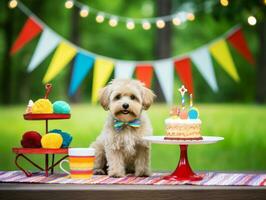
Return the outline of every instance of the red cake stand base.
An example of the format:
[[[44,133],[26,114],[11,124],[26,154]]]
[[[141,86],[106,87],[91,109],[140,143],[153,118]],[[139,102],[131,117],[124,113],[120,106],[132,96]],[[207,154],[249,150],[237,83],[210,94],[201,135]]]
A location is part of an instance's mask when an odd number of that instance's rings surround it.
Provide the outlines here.
[[[163,179],[167,180],[178,181],[199,181],[203,179],[203,177],[198,175],[192,171],[188,160],[187,151],[188,145],[207,144],[215,143],[224,139],[223,137],[209,136],[205,136],[201,137],[204,139],[200,140],[168,140],[163,137],[165,136],[144,136],[143,139],[150,142],[158,144],[166,144],[179,145],[180,147],[180,155],[179,162],[174,172],[171,174],[167,176],[163,177]]]
[[[203,179],[204,178],[194,173],[191,168],[189,163],[187,155],[187,151],[188,145],[180,145],[180,157],[178,165],[174,172],[170,175],[164,177],[163,179],[167,180],[180,181],[199,181]]]

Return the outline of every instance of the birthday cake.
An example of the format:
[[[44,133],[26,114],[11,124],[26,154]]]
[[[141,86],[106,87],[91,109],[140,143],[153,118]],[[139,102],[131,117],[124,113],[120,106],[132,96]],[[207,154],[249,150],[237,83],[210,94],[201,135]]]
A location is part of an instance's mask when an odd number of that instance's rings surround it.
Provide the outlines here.
[[[192,94],[190,94],[190,106],[188,110],[186,109],[185,104],[185,96],[184,96],[187,91],[187,89],[183,86],[178,90],[181,94],[182,98],[182,107],[173,107],[170,112],[170,117],[165,120],[166,132],[164,139],[171,140],[201,140],[202,138],[200,131],[201,129],[201,120],[197,117],[199,117],[199,112],[197,108],[193,107]]]

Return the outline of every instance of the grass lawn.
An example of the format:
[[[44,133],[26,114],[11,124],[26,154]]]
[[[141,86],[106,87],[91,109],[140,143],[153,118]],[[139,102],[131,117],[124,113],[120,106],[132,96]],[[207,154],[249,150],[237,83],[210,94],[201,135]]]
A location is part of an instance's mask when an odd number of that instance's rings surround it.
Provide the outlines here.
[[[202,129],[203,135],[223,136],[225,140],[216,144],[189,146],[189,159],[194,169],[199,170],[265,170],[266,168],[266,106],[231,104],[202,104],[198,106],[200,113],[200,117],[203,122]],[[0,154],[1,158],[0,165],[0,170],[12,170],[17,169],[13,161],[14,157],[11,151],[11,147],[19,147],[22,134],[28,130],[35,130],[44,133],[44,121],[24,121],[22,115],[26,106],[13,106],[11,107],[0,107]],[[101,130],[103,123],[105,119],[106,113],[100,106],[93,106],[86,103],[81,105],[72,105],[72,116],[70,120],[59,121],[50,121],[50,129],[57,128],[70,132],[74,137],[71,147],[87,147],[94,140]],[[152,170],[174,170],[178,161],[179,148],[174,145],[166,145],[152,144]],[[148,112],[152,122],[154,130],[154,135],[160,135],[164,134],[164,119],[168,117],[169,107],[163,104],[154,104]],[[40,159],[40,156],[33,155],[34,160]],[[23,166],[28,166],[25,162]]]

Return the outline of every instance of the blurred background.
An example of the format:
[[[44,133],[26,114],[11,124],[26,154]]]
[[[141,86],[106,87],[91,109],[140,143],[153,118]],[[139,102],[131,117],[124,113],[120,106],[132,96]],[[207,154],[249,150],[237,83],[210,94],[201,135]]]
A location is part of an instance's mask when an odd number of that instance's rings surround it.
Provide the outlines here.
[[[31,0],[12,1],[2,0],[0,4],[0,115],[0,154],[2,158],[0,162],[0,170],[7,170],[16,169],[11,148],[20,146],[20,142],[23,132],[30,130],[34,130],[44,134],[44,122],[34,121],[24,121],[22,116],[30,99],[35,100],[43,97],[45,92],[42,80],[53,58],[55,50],[44,59],[36,69],[29,73],[27,69],[38,44],[41,34],[31,40],[17,52],[11,55],[10,50],[29,16],[25,14],[25,9],[42,21],[52,30],[72,43],[90,52],[110,58],[122,60],[139,61],[152,61],[165,58],[179,58],[222,37],[226,39],[225,33],[239,26],[255,62],[251,63],[232,46],[227,44],[240,81],[235,81],[223,68],[213,53],[211,57],[212,63],[219,91],[212,90],[193,61],[191,67],[193,77],[194,103],[200,112],[200,117],[203,122],[202,129],[202,135],[213,135],[225,137],[225,140],[216,144],[193,146],[189,148],[189,156],[193,168],[197,170],[266,170],[265,154],[266,148],[266,108],[265,104],[266,96],[266,0],[260,0],[137,0],[133,1],[81,0],[73,2],[73,7],[68,5],[73,1]],[[86,147],[95,139],[101,130],[107,113],[97,104],[91,104],[94,76],[93,69],[86,76],[73,95],[69,96],[69,89],[76,61],[72,60],[50,81],[53,85],[53,90],[49,97],[50,101],[64,100],[70,103],[72,110],[72,118],[67,121],[54,121],[50,123],[50,129],[59,128],[72,134],[74,138],[72,143],[72,147]],[[164,90],[157,74],[153,72],[151,83],[151,87],[159,97],[148,112],[156,135],[164,135],[164,119],[168,117],[171,104],[166,102]],[[177,146],[158,145],[152,144],[152,170],[173,170],[178,162],[179,150]],[[176,13],[190,13],[178,23],[166,20],[163,29],[151,20],[151,28],[147,31],[137,23],[133,30],[128,29],[123,17],[131,19],[159,19],[163,16],[172,16]],[[108,23],[107,19],[102,23],[98,23],[95,19],[100,12],[109,13],[117,17],[118,23],[114,28]],[[180,104],[181,100],[177,90],[183,83],[182,76],[175,73],[173,91],[173,104]],[[80,12],[85,5],[89,10],[88,16],[83,16]],[[115,76],[113,70],[107,79],[111,81]],[[40,156],[33,156],[33,159],[41,161]],[[135,72],[132,77],[137,78]],[[24,11],[19,5],[23,5]],[[23,164],[28,167],[27,163]]]

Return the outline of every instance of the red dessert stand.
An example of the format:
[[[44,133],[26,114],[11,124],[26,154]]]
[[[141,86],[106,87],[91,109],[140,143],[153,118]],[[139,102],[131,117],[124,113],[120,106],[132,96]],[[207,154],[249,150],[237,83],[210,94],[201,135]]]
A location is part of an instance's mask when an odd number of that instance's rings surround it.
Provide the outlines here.
[[[21,157],[28,161],[31,164],[42,171],[44,171],[46,176],[50,175],[49,174],[50,169],[52,175],[54,171],[54,167],[58,165],[62,160],[68,157],[68,155],[65,155],[57,161],[55,163],[55,154],[68,154],[68,149],[66,148],[56,149],[34,148],[13,148],[12,151],[16,154],[15,163],[18,168],[24,172],[27,177],[32,176],[32,173],[22,168],[22,167],[19,163],[19,158]],[[71,115],[69,114],[47,114],[49,113],[36,114],[28,113],[23,115],[24,119],[27,120],[44,120],[45,122],[45,133],[48,133],[48,121],[51,120],[70,119]],[[25,155],[26,154],[34,154],[45,155],[45,166],[43,167],[40,166]],[[47,99],[50,92],[52,88],[52,84],[46,84],[45,89],[46,87],[45,99]],[[50,166],[49,165],[49,155],[53,156],[52,157],[52,162]]]
[[[220,137],[210,136],[203,136],[203,140],[168,140],[164,139],[164,136],[145,136],[144,139],[150,142],[160,144],[170,144],[179,145],[180,147],[180,155],[179,162],[174,172],[170,175],[164,177],[165,180],[182,181],[197,181],[202,180],[203,177],[202,177],[198,175],[194,172],[193,171],[190,166],[187,154],[187,151],[188,145],[203,144],[208,144],[215,143],[224,139],[224,138]]]

